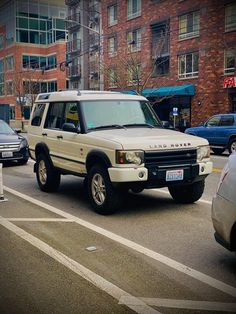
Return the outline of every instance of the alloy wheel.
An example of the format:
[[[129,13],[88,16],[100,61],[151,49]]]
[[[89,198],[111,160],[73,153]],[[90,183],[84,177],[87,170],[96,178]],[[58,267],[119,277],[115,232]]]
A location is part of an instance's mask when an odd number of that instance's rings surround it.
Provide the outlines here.
[[[106,196],[106,189],[105,184],[103,178],[100,174],[96,173],[93,177],[92,180],[91,184],[92,184],[91,188],[92,192],[92,196],[96,204],[100,206],[105,202]]]
[[[38,167],[38,171],[39,177],[40,182],[44,185],[46,183],[47,179],[47,171],[46,166],[44,160],[40,160]]]

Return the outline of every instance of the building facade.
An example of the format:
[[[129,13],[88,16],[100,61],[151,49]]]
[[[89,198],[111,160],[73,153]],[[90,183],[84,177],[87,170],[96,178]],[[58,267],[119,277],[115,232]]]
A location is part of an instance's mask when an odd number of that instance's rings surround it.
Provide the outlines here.
[[[66,21],[68,32],[67,57],[69,72],[69,87],[73,89],[86,89],[97,90],[101,89],[101,75],[100,71],[101,63],[101,52],[100,15],[101,17],[100,8],[100,1],[94,0],[66,0],[65,2],[68,8],[68,13]]]
[[[102,14],[103,46],[105,89],[120,90],[135,90],[149,98],[155,110],[162,120],[174,121],[178,126],[183,129],[191,125],[196,125],[205,120],[213,114],[220,113],[236,112],[236,90],[235,67],[236,39],[236,1],[230,0],[204,0],[200,1],[188,0],[103,0],[101,10]]]
[[[58,1],[54,0],[47,1],[31,0],[9,0],[7,1],[1,1],[0,8],[0,116],[1,114],[1,108],[9,109],[9,117],[11,125],[16,127],[21,126],[21,121],[29,118],[31,106],[36,94],[40,92],[46,92],[55,91],[59,89],[66,89],[67,85],[66,56],[66,48],[67,32],[65,27],[66,7],[63,0]]]

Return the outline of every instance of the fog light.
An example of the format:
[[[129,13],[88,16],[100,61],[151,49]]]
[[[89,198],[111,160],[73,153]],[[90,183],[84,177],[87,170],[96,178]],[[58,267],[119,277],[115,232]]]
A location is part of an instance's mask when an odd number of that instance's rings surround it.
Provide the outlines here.
[[[145,174],[144,172],[139,172],[139,175],[138,173],[139,178],[143,178]]]

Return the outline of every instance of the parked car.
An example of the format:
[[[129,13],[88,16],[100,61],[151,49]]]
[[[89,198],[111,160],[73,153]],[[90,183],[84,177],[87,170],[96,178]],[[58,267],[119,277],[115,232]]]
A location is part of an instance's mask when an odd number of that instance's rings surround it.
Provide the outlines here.
[[[204,123],[196,127],[189,128],[185,130],[185,133],[202,137],[207,139],[213,152],[217,154],[222,154],[227,148],[230,154],[236,150],[236,112],[231,114],[221,114],[215,115],[210,118]]]
[[[20,164],[26,164],[29,158],[28,147],[28,143],[26,139],[11,128],[5,121],[1,120],[0,121],[0,162],[3,163],[7,161],[17,161],[19,165]]]
[[[236,181],[236,152],[230,155],[228,162],[225,167],[222,173],[220,181],[216,195],[213,199],[212,206],[212,218],[213,224],[215,231],[215,237],[216,241],[226,248],[231,251],[236,251],[236,195],[235,191]]]

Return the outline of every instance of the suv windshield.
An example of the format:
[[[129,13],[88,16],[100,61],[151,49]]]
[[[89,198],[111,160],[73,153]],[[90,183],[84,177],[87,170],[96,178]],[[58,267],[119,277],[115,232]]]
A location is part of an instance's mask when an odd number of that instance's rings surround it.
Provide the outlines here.
[[[154,113],[150,106],[147,102],[143,101],[139,101],[127,100],[123,101],[117,100],[103,100],[101,101],[85,101],[81,102],[82,109],[84,113],[85,122],[87,129],[119,128],[125,127],[162,127],[161,123]]]

